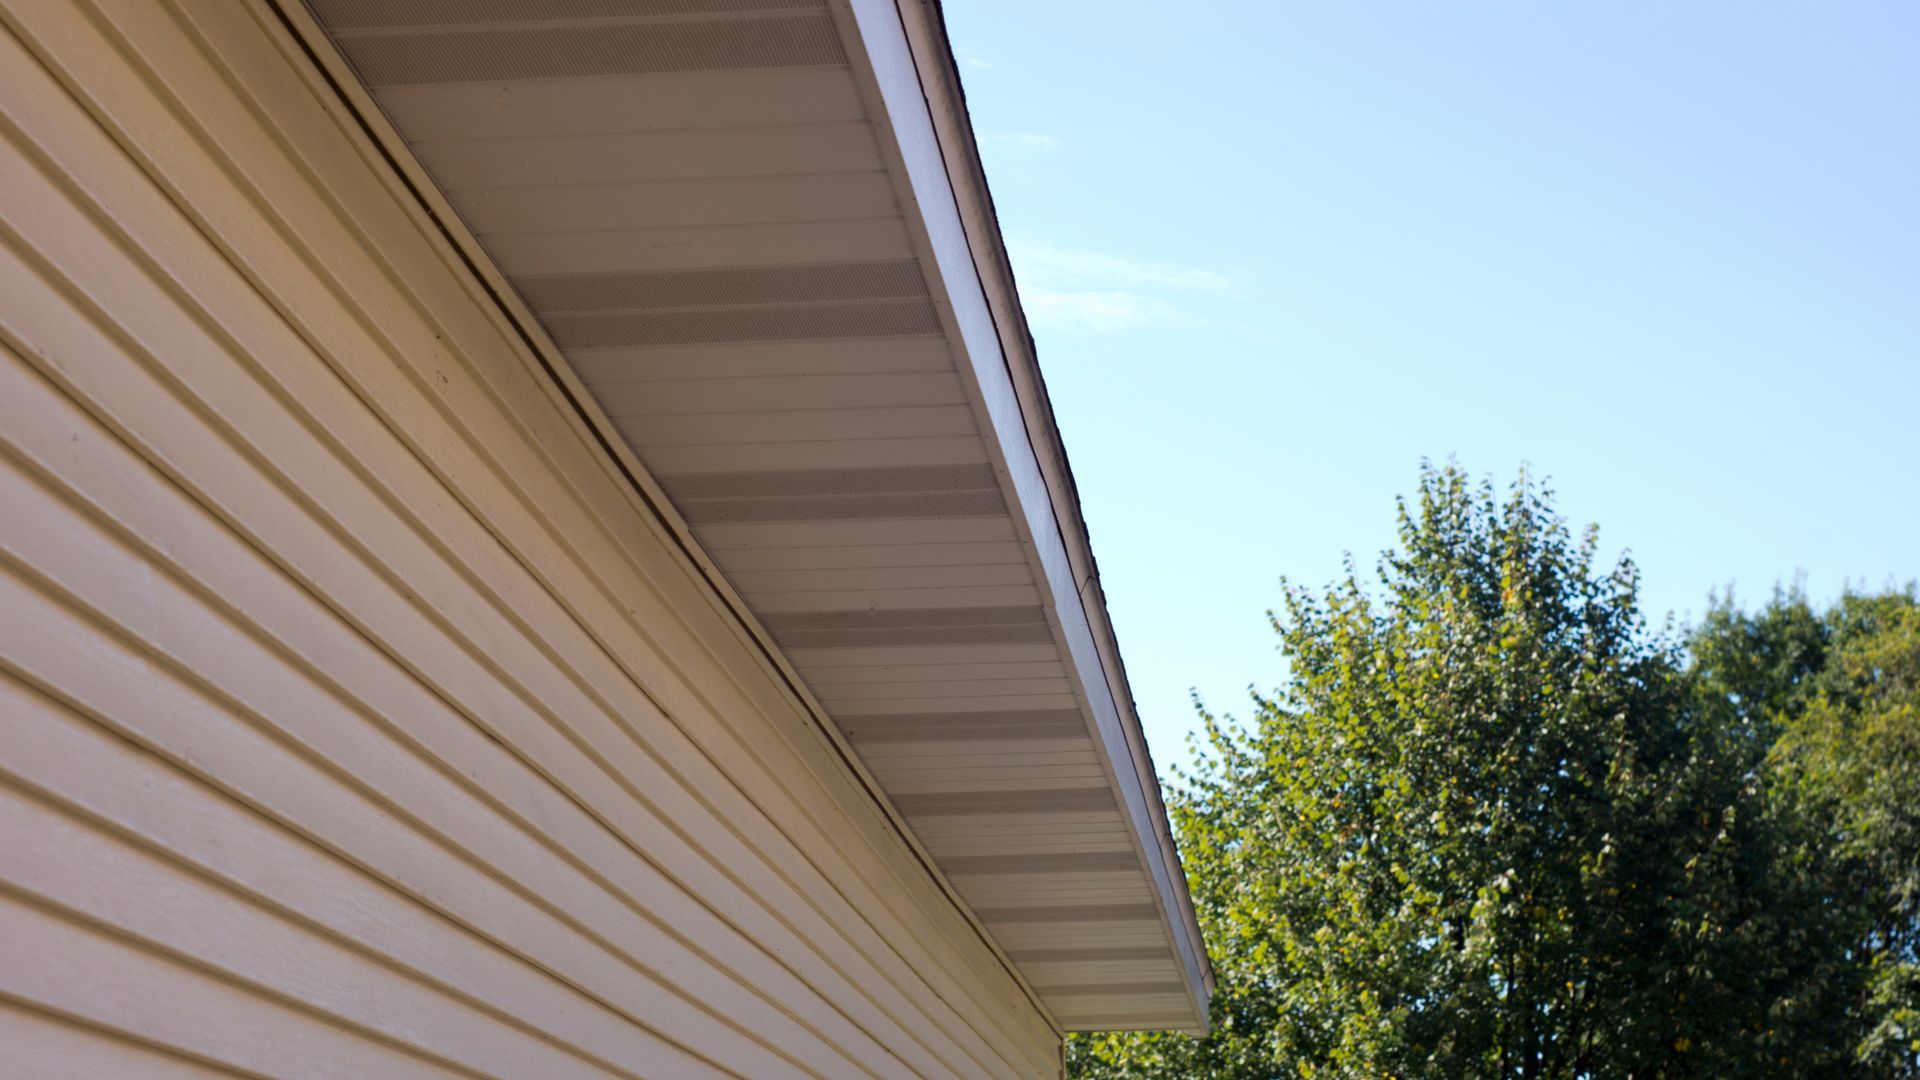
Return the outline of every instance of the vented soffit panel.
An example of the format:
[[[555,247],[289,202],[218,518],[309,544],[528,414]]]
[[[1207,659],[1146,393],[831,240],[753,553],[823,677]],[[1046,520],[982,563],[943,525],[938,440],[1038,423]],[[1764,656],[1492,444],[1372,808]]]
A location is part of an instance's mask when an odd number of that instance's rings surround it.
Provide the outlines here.
[[[1039,384],[937,12],[912,0],[609,0],[314,0],[294,16],[383,113],[368,125],[429,183],[454,240],[507,284],[556,360],[589,391],[588,419],[632,452],[757,626],[953,892],[1064,1029],[1204,1028],[1211,976],[1099,592],[1065,464]]]

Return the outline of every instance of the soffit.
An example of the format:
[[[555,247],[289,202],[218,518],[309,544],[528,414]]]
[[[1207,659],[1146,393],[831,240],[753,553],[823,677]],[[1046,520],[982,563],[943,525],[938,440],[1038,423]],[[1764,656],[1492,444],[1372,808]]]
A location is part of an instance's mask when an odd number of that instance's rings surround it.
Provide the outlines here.
[[[1142,861],[1161,853],[1128,819],[1112,762],[1091,725],[1086,684],[1105,673],[1075,670],[1027,518],[1015,512],[998,433],[961,356],[948,301],[927,270],[924,230],[903,212],[897,148],[871,112],[844,26],[824,4],[769,0],[313,0],[314,11],[414,154],[807,685],[952,884],[1065,1028],[1198,1027],[1192,961],[1182,963],[1167,899]]]

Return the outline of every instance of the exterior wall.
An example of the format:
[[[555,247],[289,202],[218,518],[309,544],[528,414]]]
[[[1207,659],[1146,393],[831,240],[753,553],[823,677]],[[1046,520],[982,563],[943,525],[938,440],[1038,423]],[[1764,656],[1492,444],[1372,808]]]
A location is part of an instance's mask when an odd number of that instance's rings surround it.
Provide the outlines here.
[[[276,1076],[1056,1076],[1059,1034],[935,881],[606,453],[268,7],[223,0],[98,4],[0,0],[0,714],[0,1039],[9,1072],[37,1076],[167,1075],[217,1069]]]

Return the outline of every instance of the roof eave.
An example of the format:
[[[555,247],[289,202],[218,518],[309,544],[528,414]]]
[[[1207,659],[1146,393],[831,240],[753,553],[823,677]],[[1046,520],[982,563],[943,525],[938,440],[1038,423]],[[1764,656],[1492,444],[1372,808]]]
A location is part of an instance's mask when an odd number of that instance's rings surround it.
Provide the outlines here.
[[[937,0],[840,0],[835,9],[863,41],[877,100],[875,112],[892,124],[954,311],[1012,480],[1016,504],[1025,510],[1033,543],[1058,546],[1052,559],[1040,554],[1052,580],[1055,610],[1102,730],[1102,739],[1149,870],[1193,1004],[1196,1034],[1205,1032],[1214,980],[1144,734],[1132,699],[1065,449],[1056,425],[968,114],[958,69]],[[979,291],[985,321],[969,327],[965,312],[969,284]],[[928,194],[945,194],[955,228],[942,230],[938,219],[949,209]],[[1032,457],[1032,476],[1022,478],[1022,456]]]

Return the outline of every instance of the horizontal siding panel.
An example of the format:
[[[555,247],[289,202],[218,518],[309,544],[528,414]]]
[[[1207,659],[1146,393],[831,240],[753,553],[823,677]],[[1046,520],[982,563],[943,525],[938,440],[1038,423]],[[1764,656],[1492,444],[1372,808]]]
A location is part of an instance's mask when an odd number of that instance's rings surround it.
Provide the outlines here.
[[[738,986],[729,990],[656,924],[590,898],[602,889],[472,805],[476,795],[454,790],[448,780],[353,714],[175,584],[151,574],[151,556],[127,550],[14,473],[0,473],[8,503],[30,509],[38,527],[0,532],[0,555],[57,584],[53,596],[30,591],[16,578],[0,578],[7,609],[21,613],[5,645],[6,661],[35,682],[55,687],[150,751],[194,766],[276,817],[298,821],[322,842],[396,881],[412,880],[433,906],[528,956],[585,966],[568,974],[635,1019],[665,1026],[719,1063],[799,1075],[792,1063],[757,1047],[721,1013],[704,1014],[694,1002],[681,999],[647,967],[664,961],[695,996],[719,993],[727,1008],[749,1009],[793,1038],[812,1041]],[[244,551],[224,550],[210,531],[186,530],[200,552],[238,568],[250,561]],[[475,875],[474,860],[506,881],[539,880],[547,886],[539,898],[504,890]],[[248,589],[219,590],[271,609],[278,588],[256,578]],[[152,654],[220,688],[216,699],[145,659]],[[126,648],[107,640],[70,610],[88,610],[101,624],[126,626]],[[393,709],[417,727],[430,727],[434,708],[417,693],[408,708]],[[384,794],[379,804],[350,795],[327,770]],[[307,656],[352,656],[350,640],[300,650]],[[6,400],[53,411],[8,379]],[[6,430],[33,433],[34,424],[12,413]],[[191,515],[167,514],[158,527],[180,530]],[[222,699],[271,728],[263,732],[223,706]],[[357,664],[370,673],[385,666],[377,655],[360,655]],[[508,790],[529,787],[507,775],[496,781]],[[46,445],[70,444],[86,429],[71,425],[69,437]],[[622,940],[636,951],[620,957],[609,943]],[[292,756],[275,738],[288,740],[306,753]],[[321,613],[307,625],[322,628],[331,620]]]
[[[556,410],[466,285],[438,265],[411,212],[392,202],[243,7],[194,3],[191,36],[160,6],[78,12],[29,6],[14,14],[117,139],[136,144],[173,191],[157,192],[28,56],[6,40],[0,104],[50,165],[0,153],[20,247],[6,263],[0,322],[20,353],[0,361],[11,453],[34,470],[7,481],[40,509],[8,533],[10,560],[31,575],[43,626],[85,609],[64,647],[10,638],[6,662],[255,814],[375,876],[368,895],[400,894],[475,936],[463,951],[527,967],[520,998],[485,1005],[532,1017],[541,996],[588,994],[637,1040],[673,1038],[723,1068],[752,1075],[1038,1074],[1053,1068],[1054,1033],[924,873],[678,560]],[[572,1047],[608,1039],[549,1011],[539,1030]],[[319,1062],[341,1031],[296,1015],[312,1031],[286,1041]],[[463,976],[419,963],[403,981],[410,996]],[[418,1054],[341,1071],[404,1076]],[[281,156],[291,137],[328,188]],[[117,684],[80,664],[118,656]],[[122,56],[167,58],[153,69],[123,68]],[[150,985],[199,979],[164,966]],[[206,62],[207,42],[233,71]],[[105,311],[75,298],[112,297]]]
[[[350,1080],[357,1077],[444,1078],[471,1074],[433,1063],[404,1050],[319,1022],[306,1010],[274,1000],[96,928],[67,919],[7,893],[0,893],[0,940],[8,943],[7,963],[0,966],[0,995],[46,1011],[75,1017],[134,1042],[215,1063],[232,1070],[296,1080]]]
[[[203,1061],[194,1061],[148,1046],[139,1045],[96,1028],[10,1002],[0,1001],[0,1047],[6,1047],[9,1067],[36,1080],[203,1080],[210,1075],[239,1076]]]
[[[475,931],[401,886],[390,885],[316,844],[312,833],[292,833],[239,800],[166,765],[164,759],[138,748],[136,727],[114,726],[110,717],[94,724],[7,681],[0,681],[0,697],[22,718],[3,771],[13,782],[60,806],[65,812],[127,837],[255,902],[327,933],[450,995],[471,1000],[494,1014],[623,1071],[644,1076],[650,1069],[692,1076],[718,1075],[716,1070],[675,1045],[636,1026],[608,1002],[594,998],[577,965],[545,969],[505,947],[475,948]]]
[[[601,1063],[583,1060],[525,1030],[414,983],[369,957],[248,903],[182,869],[0,786],[0,845],[10,856],[9,886],[44,905],[166,955],[184,960],[260,995],[301,1004],[366,1037],[410,1046],[430,1061],[480,1074],[579,1077],[607,1075]]]

